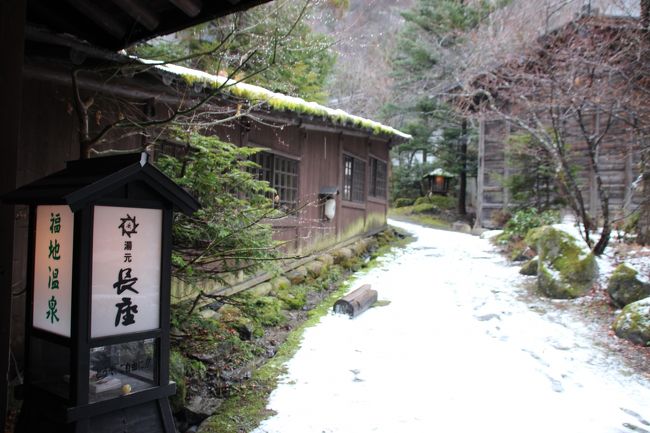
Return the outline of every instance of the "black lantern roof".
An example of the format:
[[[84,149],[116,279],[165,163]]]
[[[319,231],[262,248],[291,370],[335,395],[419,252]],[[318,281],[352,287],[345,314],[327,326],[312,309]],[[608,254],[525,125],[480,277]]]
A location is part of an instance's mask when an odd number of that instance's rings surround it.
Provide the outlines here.
[[[56,202],[65,203],[70,206],[73,212],[80,209],[87,204],[133,182],[142,182],[146,184],[184,213],[190,214],[200,208],[200,203],[191,195],[148,162],[147,153],[119,155],[66,162],[65,169],[21,187],[1,197],[4,203],[23,204],[52,204]]]

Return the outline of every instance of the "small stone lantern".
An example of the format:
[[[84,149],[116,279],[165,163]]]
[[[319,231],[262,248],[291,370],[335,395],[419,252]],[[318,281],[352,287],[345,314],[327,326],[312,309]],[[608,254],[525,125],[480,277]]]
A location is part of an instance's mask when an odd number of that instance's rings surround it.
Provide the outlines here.
[[[18,426],[18,432],[89,432],[96,433],[121,431],[174,433],[175,429],[168,398],[175,393],[175,384],[169,381],[169,342],[172,212],[177,209],[189,215],[201,206],[194,198],[148,162],[147,154],[141,153],[68,162],[65,169],[20,188],[2,198],[3,202],[30,205],[28,278],[25,347],[24,403]]]

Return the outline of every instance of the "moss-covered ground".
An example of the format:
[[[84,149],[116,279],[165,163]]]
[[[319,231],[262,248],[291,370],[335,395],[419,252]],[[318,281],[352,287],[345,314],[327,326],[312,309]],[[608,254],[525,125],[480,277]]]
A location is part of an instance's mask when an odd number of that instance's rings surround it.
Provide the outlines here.
[[[235,393],[222,404],[218,413],[208,419],[201,427],[201,432],[227,433],[234,432],[249,432],[258,426],[261,421],[273,414],[266,407],[270,393],[276,388],[278,379],[285,371],[285,365],[293,357],[300,346],[303,334],[305,329],[318,323],[321,317],[328,313],[333,303],[348,290],[348,282],[343,282],[332,292],[315,308],[308,312],[307,320],[291,331],[273,358],[261,367],[254,371],[250,380],[240,385]]]

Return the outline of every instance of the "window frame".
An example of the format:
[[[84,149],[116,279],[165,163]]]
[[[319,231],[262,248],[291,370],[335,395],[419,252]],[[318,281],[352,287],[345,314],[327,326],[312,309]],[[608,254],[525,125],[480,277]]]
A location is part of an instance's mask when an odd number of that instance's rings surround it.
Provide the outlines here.
[[[386,199],[388,190],[388,166],[387,162],[376,157],[370,156],[369,159],[370,170],[369,189],[368,195],[375,198]],[[382,170],[378,170],[381,166]]]
[[[357,203],[365,203],[367,199],[366,186],[366,161],[350,154],[344,153],[343,156],[343,176],[342,199],[345,201]]]
[[[264,150],[251,155],[251,160],[259,166],[251,169],[251,173],[259,180],[267,181],[271,187],[275,190],[279,199],[277,202],[273,196],[275,208],[285,208],[291,210],[295,209],[298,204],[299,190],[299,167],[300,159],[291,158],[284,155],[280,155],[269,150]]]

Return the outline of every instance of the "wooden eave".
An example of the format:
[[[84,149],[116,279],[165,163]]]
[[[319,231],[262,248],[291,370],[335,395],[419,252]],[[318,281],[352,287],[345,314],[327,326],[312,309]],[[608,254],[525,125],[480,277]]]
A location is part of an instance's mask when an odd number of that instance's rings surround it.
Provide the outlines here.
[[[208,96],[208,92],[216,90],[205,86],[197,87],[187,83],[182,77],[149,64],[142,63],[131,57],[92,46],[69,36],[55,35],[44,29],[30,28],[27,33],[29,43],[24,70],[26,76],[44,79],[66,85],[71,85],[71,71],[77,67],[81,72],[77,77],[79,88],[102,93],[118,95],[129,98],[157,100],[166,103],[177,103],[181,101],[190,104]],[[382,133],[350,123],[342,123],[331,121],[328,117],[288,110],[279,110],[263,104],[253,110],[252,117],[260,118],[305,129],[364,137],[386,142],[389,147],[408,141],[408,138],[394,134]],[[236,105],[245,99],[224,91],[215,93],[214,100],[207,102],[206,107],[228,104]],[[114,69],[127,68],[132,71],[124,77],[119,74],[112,74],[109,82],[106,78],[111,74],[97,72],[110,70],[112,66]]]
[[[67,0],[63,1],[43,0],[27,0],[27,22],[29,26],[43,28],[55,33],[71,35],[94,46],[116,51],[148,39],[167,34],[265,3],[271,0],[222,0],[218,1],[204,0]]]

